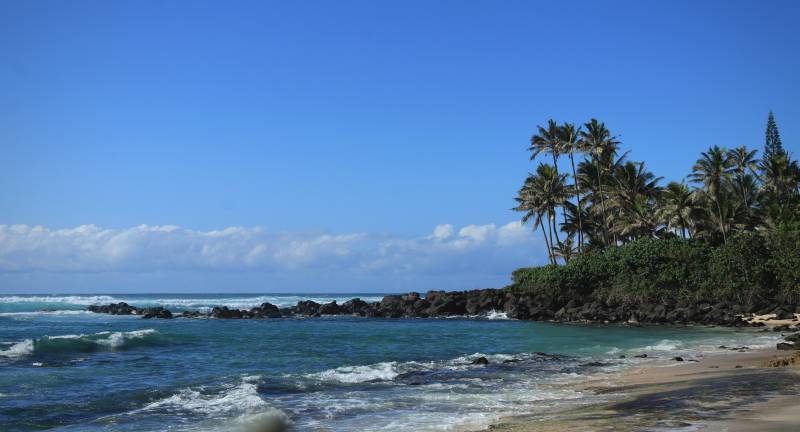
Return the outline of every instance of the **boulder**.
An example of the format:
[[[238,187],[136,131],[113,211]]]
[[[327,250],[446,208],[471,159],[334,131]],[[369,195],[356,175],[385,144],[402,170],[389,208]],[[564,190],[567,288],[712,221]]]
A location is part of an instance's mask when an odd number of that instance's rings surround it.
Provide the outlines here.
[[[92,312],[99,313],[105,313],[115,315],[131,315],[138,314],[138,310],[135,306],[131,306],[124,302],[120,302],[118,303],[112,303],[108,305],[104,306],[98,305],[91,305],[86,309]]]
[[[318,313],[322,315],[338,315],[342,313],[342,310],[335,300],[329,303],[321,305],[318,310]]]
[[[474,365],[486,365],[490,363],[488,359],[485,357],[481,356],[471,361],[471,364]]]
[[[315,316],[319,314],[320,304],[310,300],[300,301],[297,304],[295,309],[297,314],[308,316]]]
[[[798,345],[791,343],[787,343],[781,342],[777,344],[777,349],[780,350],[795,350],[800,349],[800,345]]]
[[[267,302],[263,302],[260,306],[250,309],[251,314],[255,317],[262,318],[280,318],[282,315],[280,309],[276,306]]]
[[[161,307],[154,307],[150,308],[146,308],[141,310],[142,318],[145,319],[159,318],[162,319],[169,319],[173,318],[173,314],[168,310]]]

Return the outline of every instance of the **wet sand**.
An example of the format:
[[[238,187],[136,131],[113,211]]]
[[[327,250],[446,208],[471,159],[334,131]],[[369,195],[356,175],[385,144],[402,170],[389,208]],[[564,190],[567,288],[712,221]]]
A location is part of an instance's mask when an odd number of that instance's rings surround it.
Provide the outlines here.
[[[781,351],[773,348],[760,350],[732,350],[726,353],[701,356],[681,362],[663,359],[654,359],[637,368],[614,375],[599,376],[573,387],[577,390],[602,395],[607,402],[576,408],[567,408],[533,415],[508,418],[491,427],[491,431],[513,432],[606,431],[727,431],[731,432],[782,431],[800,431],[800,351]]]

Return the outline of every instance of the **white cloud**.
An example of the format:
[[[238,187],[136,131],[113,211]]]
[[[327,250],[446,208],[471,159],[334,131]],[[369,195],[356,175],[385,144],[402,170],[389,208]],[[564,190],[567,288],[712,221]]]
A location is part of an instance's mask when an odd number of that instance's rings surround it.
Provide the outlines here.
[[[274,233],[261,228],[232,227],[213,231],[197,231],[170,225],[160,226],[142,225],[125,229],[105,229],[92,224],[66,229],[52,229],[39,226],[15,225],[0,225],[0,272],[15,273],[58,272],[66,273],[85,272],[222,271],[254,270],[281,273],[289,275],[311,269],[343,274],[451,274],[455,272],[506,273],[517,266],[533,264],[541,254],[541,246],[529,228],[514,221],[498,227],[494,224],[465,226],[457,230],[450,223],[436,226],[431,235],[413,238],[361,233],[332,234],[328,233]]]

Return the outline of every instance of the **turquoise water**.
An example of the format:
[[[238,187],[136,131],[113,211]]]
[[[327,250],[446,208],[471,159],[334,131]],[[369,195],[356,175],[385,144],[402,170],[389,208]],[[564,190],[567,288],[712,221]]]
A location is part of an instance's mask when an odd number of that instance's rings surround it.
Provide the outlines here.
[[[173,310],[202,309],[222,304],[237,307],[251,307],[267,300],[282,307],[309,298],[319,301],[344,300],[357,296],[367,300],[379,299],[381,295],[184,295],[0,296],[0,431],[42,430],[79,431],[241,430],[253,424],[274,421],[291,423],[293,430],[390,431],[477,430],[505,415],[547,411],[548,407],[585,403],[600,396],[577,392],[564,385],[595,374],[612,373],[641,361],[630,356],[641,353],[664,360],[678,354],[690,358],[721,344],[770,344],[775,336],[718,329],[561,325],[479,317],[464,319],[379,319],[348,317],[292,318],[265,320],[220,320],[198,319],[155,320],[81,312],[88,304],[124,301],[137,306],[162,305]],[[471,360],[484,355],[492,362],[487,366],[470,365]]]

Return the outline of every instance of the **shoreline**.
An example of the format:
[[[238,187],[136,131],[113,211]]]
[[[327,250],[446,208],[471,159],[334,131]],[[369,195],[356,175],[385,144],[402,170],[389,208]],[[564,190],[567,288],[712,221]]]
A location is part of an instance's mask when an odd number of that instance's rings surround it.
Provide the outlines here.
[[[605,401],[543,413],[506,417],[489,427],[486,431],[499,432],[635,431],[642,430],[728,431],[733,432],[790,431],[800,430],[800,351],[781,351],[774,347],[706,354],[700,353],[692,360],[667,362],[662,359],[629,368],[618,373],[596,376],[577,384],[568,385],[571,389],[607,398]]]

